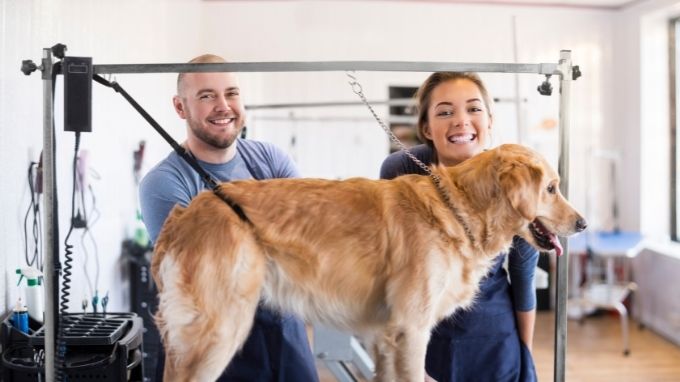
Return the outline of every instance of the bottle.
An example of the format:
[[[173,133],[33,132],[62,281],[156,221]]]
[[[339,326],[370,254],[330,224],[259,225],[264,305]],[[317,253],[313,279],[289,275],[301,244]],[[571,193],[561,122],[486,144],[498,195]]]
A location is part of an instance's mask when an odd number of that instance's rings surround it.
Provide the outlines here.
[[[28,334],[29,333],[28,318],[27,308],[21,304],[21,297],[17,301],[13,310],[12,319],[12,326],[21,332]]]
[[[141,213],[138,209],[136,212],[136,217],[134,225],[133,236],[133,240],[136,244],[142,248],[148,248],[150,240],[147,232],[146,227],[143,222]]]
[[[16,273],[21,275],[18,285],[21,284],[21,280],[26,276],[26,287],[24,288],[26,301],[26,307],[28,311],[28,315],[34,320],[40,323],[43,323],[44,308],[43,299],[43,289],[41,281],[43,276],[39,270],[31,267],[16,269]]]

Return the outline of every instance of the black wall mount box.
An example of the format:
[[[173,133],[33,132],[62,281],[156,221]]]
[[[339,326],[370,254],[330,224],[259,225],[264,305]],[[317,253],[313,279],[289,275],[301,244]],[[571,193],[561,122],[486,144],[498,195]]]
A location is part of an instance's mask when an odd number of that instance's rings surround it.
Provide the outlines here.
[[[64,78],[64,130],[72,132],[92,132],[92,80],[93,74],[92,61],[92,57],[67,57],[63,58],[62,67],[62,71]]]

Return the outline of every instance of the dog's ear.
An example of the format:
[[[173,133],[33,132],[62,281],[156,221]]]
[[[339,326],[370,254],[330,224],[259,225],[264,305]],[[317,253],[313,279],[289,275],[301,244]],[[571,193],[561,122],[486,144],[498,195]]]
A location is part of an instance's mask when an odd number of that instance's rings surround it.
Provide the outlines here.
[[[542,169],[534,164],[515,161],[514,163],[507,163],[500,171],[499,179],[501,188],[513,209],[519,213],[524,218],[530,221],[535,220],[538,203],[540,188],[540,184],[542,177]]]

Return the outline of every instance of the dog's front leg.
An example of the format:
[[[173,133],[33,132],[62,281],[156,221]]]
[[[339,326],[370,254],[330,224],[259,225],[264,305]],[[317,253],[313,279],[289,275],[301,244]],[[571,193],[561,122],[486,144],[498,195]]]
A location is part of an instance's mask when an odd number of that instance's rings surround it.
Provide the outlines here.
[[[375,382],[391,382],[396,381],[395,359],[396,353],[396,344],[395,340],[389,331],[386,331],[377,335],[373,340],[373,349],[375,365]]]
[[[400,382],[425,381],[425,357],[427,345],[429,338],[429,330],[412,327],[404,328],[390,328],[377,338],[374,345],[376,366],[376,374],[375,381],[380,382],[392,382],[396,381]]]
[[[397,344],[395,360],[395,370],[397,377],[397,381],[425,381],[425,360],[427,345],[429,338],[429,330],[420,328],[409,327],[403,330],[397,338]]]

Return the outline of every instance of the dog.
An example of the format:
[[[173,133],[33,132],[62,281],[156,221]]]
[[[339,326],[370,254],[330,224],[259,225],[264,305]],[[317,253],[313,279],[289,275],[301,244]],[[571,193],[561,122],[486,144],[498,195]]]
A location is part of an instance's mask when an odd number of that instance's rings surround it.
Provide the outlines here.
[[[350,179],[346,180],[298,179],[247,180],[222,183],[216,193],[208,191],[198,194],[186,208],[176,206],[167,219],[157,240],[151,271],[159,289],[159,308],[156,318],[166,352],[164,381],[211,381],[217,379],[247,338],[260,300],[268,307],[295,314],[309,322],[319,322],[372,337],[377,381],[424,381],[425,355],[431,329],[443,318],[472,305],[480,282],[499,254],[508,249],[516,234],[541,251],[563,252],[556,236],[568,236],[586,228],[586,222],[559,192],[559,176],[539,154],[520,145],[505,145],[486,151],[454,167],[433,166],[432,171],[439,179],[439,188],[429,176],[406,175],[390,180]],[[241,208],[248,220],[241,219],[222,197],[226,197]]]

